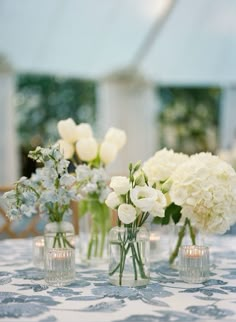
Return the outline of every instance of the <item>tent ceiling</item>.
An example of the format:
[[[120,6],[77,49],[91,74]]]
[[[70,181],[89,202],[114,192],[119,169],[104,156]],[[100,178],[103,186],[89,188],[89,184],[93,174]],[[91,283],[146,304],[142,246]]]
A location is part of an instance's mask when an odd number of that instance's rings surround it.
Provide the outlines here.
[[[116,70],[122,69],[132,64],[135,55],[158,17],[160,0],[85,0],[21,0],[0,0],[0,53],[5,54],[12,63],[17,72],[29,72],[50,73],[68,76],[97,79]],[[159,83],[180,84],[230,84],[236,82],[236,0],[177,0],[169,16],[143,60],[138,67],[143,73]]]

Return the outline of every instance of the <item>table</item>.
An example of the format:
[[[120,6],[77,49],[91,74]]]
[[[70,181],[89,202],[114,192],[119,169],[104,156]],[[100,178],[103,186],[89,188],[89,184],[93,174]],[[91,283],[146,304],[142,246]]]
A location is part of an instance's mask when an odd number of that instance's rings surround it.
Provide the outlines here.
[[[230,236],[224,236],[212,239],[210,248],[211,260],[211,274],[210,279],[202,284],[187,284],[180,281],[176,270],[170,269],[166,261],[152,263],[150,284],[146,287],[137,288],[117,287],[108,284],[106,267],[85,267],[77,262],[76,267],[76,280],[71,286],[56,288],[47,286],[44,281],[43,271],[32,267],[32,239],[4,240],[0,242],[0,319],[7,322],[12,321],[52,322],[56,321],[87,322],[99,321],[126,322],[170,322],[221,321],[236,321],[236,237]]]

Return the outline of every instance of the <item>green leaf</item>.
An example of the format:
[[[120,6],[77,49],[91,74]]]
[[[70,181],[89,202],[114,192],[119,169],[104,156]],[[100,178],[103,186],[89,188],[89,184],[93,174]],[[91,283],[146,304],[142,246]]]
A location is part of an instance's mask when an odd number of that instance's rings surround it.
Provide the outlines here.
[[[162,218],[156,217],[154,218],[153,223],[158,224],[164,225],[168,225],[170,222],[171,217],[175,224],[177,224],[178,223],[181,217],[181,206],[179,206],[173,203],[171,203],[165,210],[165,216]]]

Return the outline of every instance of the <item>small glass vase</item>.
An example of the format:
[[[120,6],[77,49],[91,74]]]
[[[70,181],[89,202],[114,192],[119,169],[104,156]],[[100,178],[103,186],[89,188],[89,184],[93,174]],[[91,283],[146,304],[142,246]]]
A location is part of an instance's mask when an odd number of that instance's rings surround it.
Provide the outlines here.
[[[81,262],[90,265],[98,265],[108,261],[108,234],[111,227],[111,216],[110,211],[105,204],[101,204],[96,208],[93,207],[93,211],[87,212],[83,215],[79,214],[79,242],[78,246],[79,250],[79,254]]]
[[[45,226],[44,237],[44,242],[45,246],[44,251],[44,260],[45,280],[48,285],[55,286],[64,286],[69,284],[73,282],[75,278],[75,239],[74,228],[72,224],[68,222],[63,221],[61,222],[53,222],[49,223]]]
[[[144,286],[149,283],[150,275],[150,236],[148,230],[144,227],[137,228],[115,227],[111,229],[109,236],[109,282],[114,285],[119,286],[128,286],[132,287],[139,286]]]
[[[170,227],[169,234],[169,263],[172,268],[178,269],[178,259],[179,251],[181,246],[192,245],[203,245],[204,243],[204,239],[202,234],[200,234],[198,230],[192,225],[190,220],[186,217],[185,221],[177,224],[172,223]]]

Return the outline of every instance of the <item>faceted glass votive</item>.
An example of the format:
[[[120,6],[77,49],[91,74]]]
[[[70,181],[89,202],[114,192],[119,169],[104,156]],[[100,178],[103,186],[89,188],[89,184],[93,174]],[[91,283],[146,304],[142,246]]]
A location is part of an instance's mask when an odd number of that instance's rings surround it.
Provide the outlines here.
[[[45,280],[49,285],[56,286],[62,286],[70,284],[75,278],[75,253],[74,249],[54,248],[47,250],[45,257]]]
[[[178,264],[180,278],[185,282],[190,283],[201,283],[205,281],[209,278],[209,251],[208,247],[204,246],[190,245],[180,247],[179,254],[179,266]]]
[[[44,237],[42,236],[38,236],[33,238],[33,263],[35,267],[42,269],[44,268]]]

